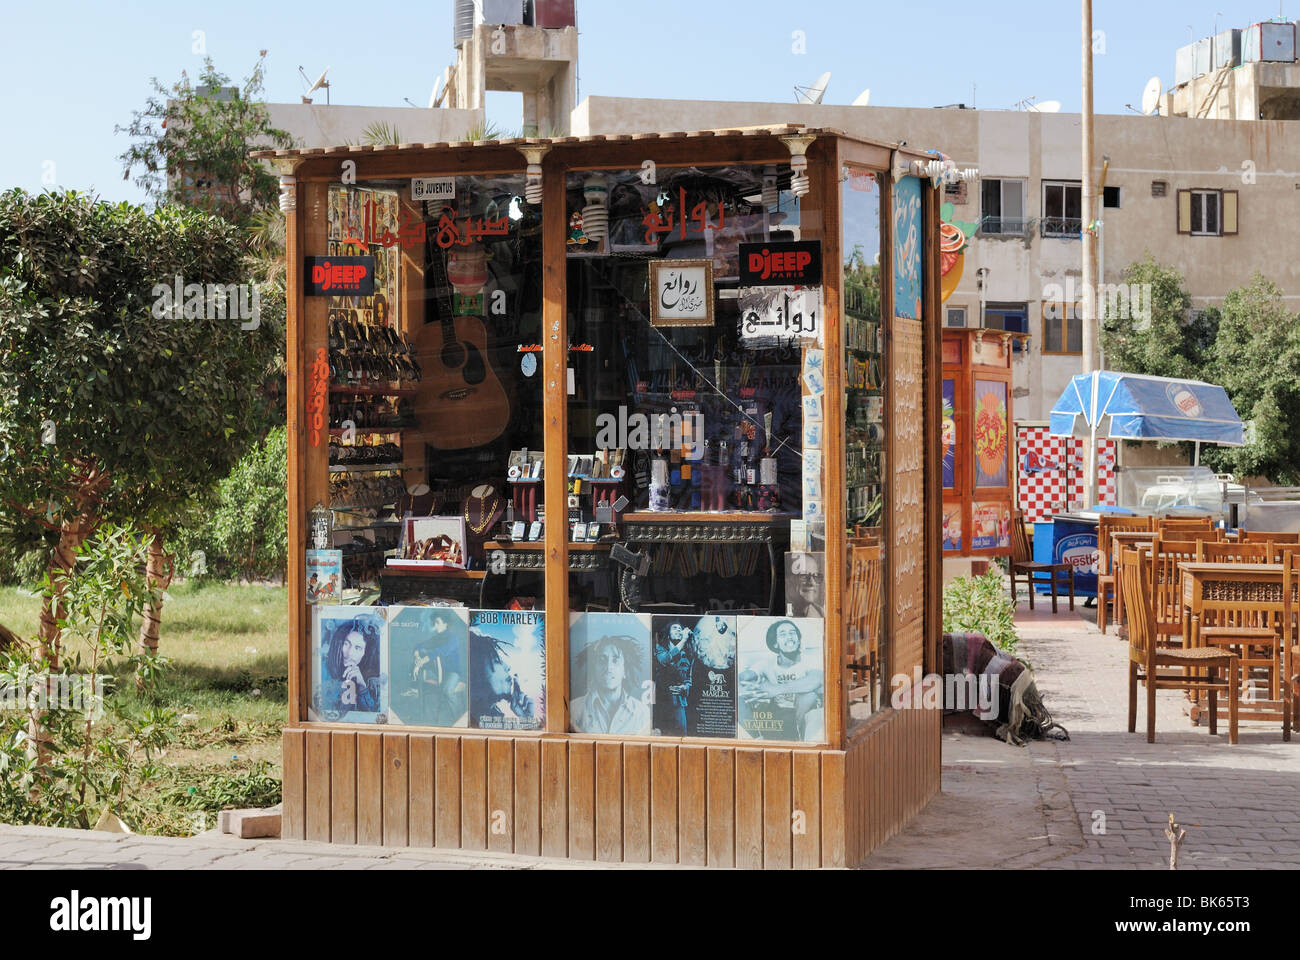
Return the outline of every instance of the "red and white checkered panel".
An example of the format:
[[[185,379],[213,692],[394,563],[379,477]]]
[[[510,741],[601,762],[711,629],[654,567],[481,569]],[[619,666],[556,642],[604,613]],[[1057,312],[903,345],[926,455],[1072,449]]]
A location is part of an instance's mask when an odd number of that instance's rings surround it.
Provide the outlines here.
[[[1051,436],[1046,427],[1024,427],[1017,430],[1018,483],[1018,503],[1026,521],[1032,523],[1058,512],[1082,506],[1085,495],[1084,470],[1085,440]],[[1100,504],[1115,505],[1117,501],[1116,446],[1114,441],[1103,439],[1098,441],[1098,494]]]

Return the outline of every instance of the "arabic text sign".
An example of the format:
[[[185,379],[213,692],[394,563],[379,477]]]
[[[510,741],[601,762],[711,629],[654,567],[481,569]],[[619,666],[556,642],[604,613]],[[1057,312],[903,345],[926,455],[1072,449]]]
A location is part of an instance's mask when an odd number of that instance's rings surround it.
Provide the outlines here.
[[[707,326],[713,324],[713,291],[712,262],[700,260],[657,261],[650,264],[651,322],[657,326]]]
[[[740,333],[743,342],[771,338],[808,340],[822,342],[822,296],[820,287],[761,287],[740,290]]]

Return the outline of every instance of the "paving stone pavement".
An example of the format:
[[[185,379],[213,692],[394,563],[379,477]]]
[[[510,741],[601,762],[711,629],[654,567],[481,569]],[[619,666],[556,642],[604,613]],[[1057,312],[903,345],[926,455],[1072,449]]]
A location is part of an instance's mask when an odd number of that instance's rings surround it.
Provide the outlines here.
[[[1020,749],[978,735],[944,734],[943,791],[903,832],[874,852],[867,867],[1034,867],[1076,869],[1168,869],[1169,844],[1164,832],[1171,812],[1188,833],[1179,855],[1179,869],[1297,868],[1300,855],[1300,735],[1284,744],[1279,723],[1241,721],[1238,746],[1228,744],[1225,721],[1214,738],[1205,726],[1193,727],[1185,714],[1182,691],[1159,691],[1155,744],[1145,741],[1145,691],[1140,689],[1137,733],[1127,733],[1127,646],[1112,633],[1102,636],[1095,626],[1095,611],[1044,613],[1042,603],[1032,616],[1021,602],[1017,612],[1021,655],[1032,663],[1040,691],[1055,718],[1069,730],[1071,741],[1034,742]]]
[[[189,838],[156,837],[49,828],[0,825],[0,869],[102,869],[125,870],[173,869],[265,870],[270,869],[439,869],[462,870],[563,869],[626,869],[619,865],[578,863],[482,852],[346,846],[278,840],[244,840],[212,832]]]

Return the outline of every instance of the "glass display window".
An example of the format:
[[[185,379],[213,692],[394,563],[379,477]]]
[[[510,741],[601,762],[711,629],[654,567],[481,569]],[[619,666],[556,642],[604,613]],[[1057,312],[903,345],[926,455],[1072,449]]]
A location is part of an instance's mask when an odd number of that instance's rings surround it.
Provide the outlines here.
[[[842,220],[845,392],[845,483],[848,562],[845,689],[850,732],[880,708],[885,694],[888,618],[884,616],[888,542],[883,530],[887,491],[886,438],[889,426],[887,338],[881,321],[881,189],[876,174],[863,168],[846,167],[840,190]],[[905,297],[915,302],[916,291],[909,287]]]
[[[334,549],[342,551],[342,596],[349,600],[456,604],[481,608],[540,609],[544,602],[541,565],[510,564],[505,555],[543,520],[541,386],[537,371],[541,337],[541,219],[525,202],[523,176],[448,177],[438,200],[413,200],[410,180],[328,186],[324,236],[308,263],[321,283],[308,294],[326,297],[329,337],[329,493]],[[507,577],[489,578],[493,559]]]
[[[568,429],[571,629],[570,726],[574,732],[736,739],[824,740],[825,495],[823,458],[826,402],[821,240],[801,233],[799,203],[773,165],[660,168],[655,183],[645,183],[642,170],[570,172],[567,182],[566,276],[569,347]]]

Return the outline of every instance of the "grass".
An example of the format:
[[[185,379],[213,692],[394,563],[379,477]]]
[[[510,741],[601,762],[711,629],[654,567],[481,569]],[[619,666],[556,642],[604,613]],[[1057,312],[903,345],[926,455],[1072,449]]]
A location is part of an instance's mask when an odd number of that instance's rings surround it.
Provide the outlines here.
[[[169,588],[163,611],[159,652],[171,661],[160,677],[157,695],[162,704],[184,717],[180,737],[162,759],[167,772],[155,786],[147,822],[130,826],[143,832],[186,835],[214,825],[211,814],[225,806],[264,806],[277,802],[280,772],[280,732],[287,716],[288,602],[285,588],[190,582]],[[31,588],[0,587],[0,621],[24,639],[35,635],[41,600]],[[120,685],[121,697],[136,697],[130,680]]]

